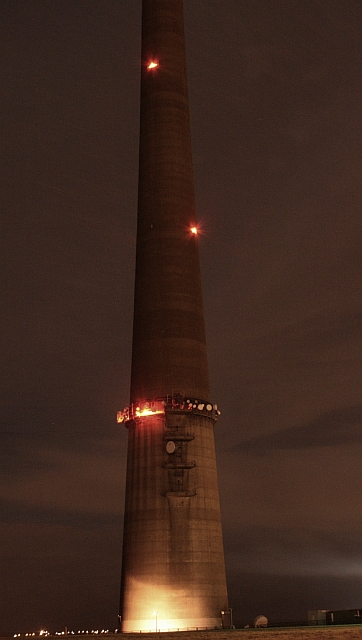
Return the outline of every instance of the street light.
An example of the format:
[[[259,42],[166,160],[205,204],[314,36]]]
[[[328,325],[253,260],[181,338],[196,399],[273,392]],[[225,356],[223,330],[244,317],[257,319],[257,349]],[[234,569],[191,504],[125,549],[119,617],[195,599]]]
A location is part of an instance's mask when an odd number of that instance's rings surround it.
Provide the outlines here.
[[[156,634],[158,630],[158,626],[157,622],[158,618],[157,619],[158,613],[158,611],[154,611],[153,613],[155,616],[156,632]]]

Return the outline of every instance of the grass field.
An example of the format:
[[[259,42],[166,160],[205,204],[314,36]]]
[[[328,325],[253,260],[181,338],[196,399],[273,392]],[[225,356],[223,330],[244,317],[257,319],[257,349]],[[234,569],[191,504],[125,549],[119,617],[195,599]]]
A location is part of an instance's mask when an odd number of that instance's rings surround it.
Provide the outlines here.
[[[127,640],[135,639],[135,635],[141,635],[143,640],[163,640],[203,640],[272,640],[276,639],[281,640],[294,640],[301,638],[304,640],[362,640],[362,626],[350,625],[346,626],[341,626],[306,627],[290,628],[247,629],[227,631],[218,631],[202,632],[204,631],[189,632],[133,634],[122,634],[122,639]]]

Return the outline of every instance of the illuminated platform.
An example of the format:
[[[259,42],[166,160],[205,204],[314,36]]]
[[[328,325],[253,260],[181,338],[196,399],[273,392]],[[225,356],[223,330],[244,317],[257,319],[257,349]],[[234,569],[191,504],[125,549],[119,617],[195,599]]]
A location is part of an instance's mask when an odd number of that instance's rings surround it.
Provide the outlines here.
[[[122,411],[117,412],[117,423],[125,423],[151,416],[165,414],[169,411],[204,415],[216,421],[220,413],[217,404],[212,404],[207,401],[201,401],[197,399],[184,398],[178,395],[176,396],[166,396],[162,398],[158,398],[153,400],[145,400],[141,402],[131,404]]]

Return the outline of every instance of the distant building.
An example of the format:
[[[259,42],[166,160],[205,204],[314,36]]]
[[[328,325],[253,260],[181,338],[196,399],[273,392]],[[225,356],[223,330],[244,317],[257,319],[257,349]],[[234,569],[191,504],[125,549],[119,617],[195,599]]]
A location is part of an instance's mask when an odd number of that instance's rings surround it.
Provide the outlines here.
[[[308,624],[311,625],[325,625],[327,624],[327,620],[326,615],[328,611],[329,610],[316,610],[312,611],[308,611]]]
[[[361,624],[362,620],[362,609],[350,609],[348,610],[316,610],[308,612],[308,625],[326,625],[349,624]]]
[[[361,609],[351,609],[347,610],[329,611],[327,613],[327,624],[361,624]]]

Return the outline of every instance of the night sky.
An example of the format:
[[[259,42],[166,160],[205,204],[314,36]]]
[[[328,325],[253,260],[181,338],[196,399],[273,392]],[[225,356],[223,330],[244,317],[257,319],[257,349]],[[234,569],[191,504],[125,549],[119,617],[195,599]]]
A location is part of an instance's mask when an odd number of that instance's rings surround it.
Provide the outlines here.
[[[249,623],[259,613],[274,621],[306,619],[308,609],[358,608],[362,606],[362,461],[362,257],[361,238],[362,6],[359,0],[185,0],[189,84],[198,218],[204,232],[200,240],[212,397],[223,412],[216,428],[220,492],[230,601],[237,625]],[[114,417],[129,401],[137,197],[141,0],[1,0],[2,187],[1,422],[1,594],[0,633],[68,629],[116,628],[118,611],[127,432]]]

